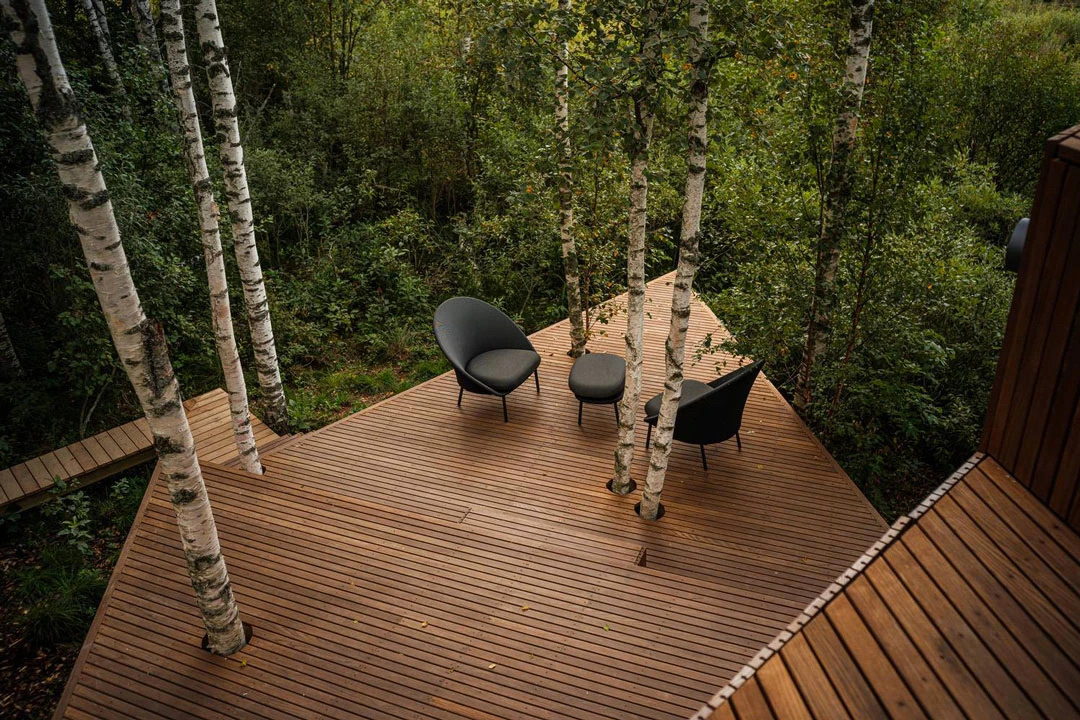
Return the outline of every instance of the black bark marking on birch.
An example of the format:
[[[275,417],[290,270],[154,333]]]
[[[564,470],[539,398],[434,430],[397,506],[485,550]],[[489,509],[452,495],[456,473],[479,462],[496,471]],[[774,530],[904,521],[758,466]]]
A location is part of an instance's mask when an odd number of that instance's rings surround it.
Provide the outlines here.
[[[174,505],[185,505],[194,501],[198,497],[198,493],[189,489],[182,489],[176,491],[171,494],[171,500]]]

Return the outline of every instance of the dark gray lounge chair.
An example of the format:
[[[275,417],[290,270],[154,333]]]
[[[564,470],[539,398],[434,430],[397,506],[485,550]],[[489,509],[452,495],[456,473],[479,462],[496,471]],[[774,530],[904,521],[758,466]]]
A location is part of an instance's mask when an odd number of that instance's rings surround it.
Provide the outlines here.
[[[459,386],[458,406],[460,407],[464,390],[472,393],[498,396],[502,399],[504,420],[508,421],[506,396],[523,383],[531,375],[535,377],[537,394],[539,390],[538,367],[541,359],[528,339],[510,318],[493,306],[481,300],[468,297],[456,297],[445,301],[437,308],[434,319],[434,333],[440,348],[454,369]]]
[[[751,389],[765,361],[759,361],[738,369],[708,383],[685,379],[675,423],[674,440],[700,445],[703,468],[708,470],[704,446],[725,441],[734,436],[741,451],[741,442],[739,434],[743,412]],[[659,393],[646,403],[645,410],[648,427],[646,450],[650,445],[652,431],[658,420],[663,394]]]

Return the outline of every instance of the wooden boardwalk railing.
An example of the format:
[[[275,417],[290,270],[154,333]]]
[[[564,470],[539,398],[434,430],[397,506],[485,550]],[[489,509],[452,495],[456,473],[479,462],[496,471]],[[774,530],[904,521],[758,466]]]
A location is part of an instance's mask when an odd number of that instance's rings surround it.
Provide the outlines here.
[[[44,501],[55,486],[56,479],[85,486],[151,460],[153,456],[152,437],[145,418],[139,419],[97,434],[14,466],[0,471],[0,512],[27,508]],[[237,457],[230,419],[227,394],[220,388],[188,400],[184,402],[200,459],[211,462],[226,463]],[[261,445],[274,440],[279,436],[253,416],[253,428],[256,440]]]

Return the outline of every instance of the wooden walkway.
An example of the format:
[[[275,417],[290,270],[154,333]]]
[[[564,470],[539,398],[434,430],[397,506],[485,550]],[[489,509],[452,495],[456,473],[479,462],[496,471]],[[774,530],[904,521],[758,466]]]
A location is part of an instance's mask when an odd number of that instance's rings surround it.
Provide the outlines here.
[[[154,455],[151,435],[145,417],[73,443],[65,447],[0,471],[0,511],[11,511],[36,505],[48,498],[56,479],[85,486],[151,460]],[[220,388],[184,402],[200,459],[211,462],[226,463],[238,457],[234,441],[227,394]],[[279,436],[253,416],[253,428],[257,443],[261,446],[274,440]]]
[[[1080,538],[989,456],[965,467],[947,483],[948,487],[894,526],[883,550],[877,550],[829,592],[714,699],[714,718],[753,720],[776,718],[1076,718],[1080,712]],[[712,708],[706,706],[697,717],[709,717]]]
[[[255,630],[251,645],[227,660],[198,649],[202,631],[178,545],[172,509],[160,481],[153,481],[58,709],[57,717],[293,718],[661,718],[688,716],[880,535],[886,526],[763,376],[754,387],[744,423],[742,452],[732,443],[709,448],[709,472],[702,471],[697,447],[676,445],[664,495],[668,515],[658,523],[643,522],[632,511],[637,498],[612,496],[603,486],[611,474],[615,429],[611,408],[586,406],[583,428],[576,425],[577,405],[568,389],[567,327],[558,324],[532,336],[542,356],[540,395],[527,384],[509,397],[510,421],[504,425],[498,399],[467,395],[460,410],[453,375],[443,375],[316,432],[281,442],[262,456],[268,472],[260,477],[205,462],[205,474],[240,611]],[[670,289],[667,276],[649,285],[644,396],[660,391]],[[692,346],[724,332],[706,306],[695,303],[690,332]],[[711,356],[688,370],[689,377],[712,379],[717,361],[736,364],[735,358]],[[594,340],[592,350],[622,352],[620,333]],[[638,455],[634,475],[643,479],[647,460]]]

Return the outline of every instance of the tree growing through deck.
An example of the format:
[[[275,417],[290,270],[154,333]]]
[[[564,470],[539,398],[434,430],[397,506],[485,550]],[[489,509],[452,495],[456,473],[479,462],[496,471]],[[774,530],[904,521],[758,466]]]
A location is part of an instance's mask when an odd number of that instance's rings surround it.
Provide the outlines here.
[[[639,515],[647,520],[657,518],[673,437],[676,416],[682,393],[685,348],[692,296],[692,282],[698,265],[699,235],[707,155],[707,113],[709,81],[714,55],[709,46],[708,26],[709,14],[708,0],[690,0],[688,27],[690,87],[687,120],[687,174],[681,224],[678,265],[673,286],[670,327],[665,346],[665,385],[649,467],[639,508]]]
[[[836,276],[840,255],[840,245],[849,223],[848,208],[852,193],[852,178],[851,161],[856,142],[856,134],[868,67],[874,7],[874,0],[851,0],[849,14],[849,33],[844,80],[840,89],[840,108],[834,124],[832,158],[825,183],[820,229],[816,251],[814,286],[802,365],[794,398],[796,404],[805,409],[812,401],[812,380],[814,368],[828,349],[836,290]]]
[[[268,301],[255,235],[251,197],[248,185],[237,113],[237,104],[221,31],[215,0],[197,0],[195,4],[196,24],[209,83],[216,137],[223,170],[227,201],[233,233],[235,254],[241,280],[264,408],[264,420],[278,433],[284,432],[289,424],[288,409],[280,372]]]
[[[614,455],[614,476],[610,484],[611,491],[624,496],[635,488],[630,473],[634,455],[636,418],[642,382],[645,282],[645,261],[647,217],[648,170],[654,122],[657,109],[661,75],[664,61],[662,54],[662,26],[667,4],[658,0],[650,3],[646,11],[636,59],[632,63],[640,68],[638,81],[630,93],[631,107],[630,134],[626,141],[630,167],[627,267],[627,328],[625,333],[626,361],[625,391],[619,407],[618,437]]]
[[[559,0],[559,5],[556,26],[558,63],[555,79],[555,125],[554,132],[558,155],[558,190],[561,246],[564,265],[566,294],[571,340],[570,356],[577,358],[584,354],[587,340],[582,310],[578,251],[576,245],[573,228],[573,152],[569,130],[569,69],[568,65],[569,39],[572,31],[571,0]]]
[[[216,349],[223,370],[229,401],[234,437],[242,467],[249,472],[261,475],[262,469],[252,427],[246,384],[235,338],[218,219],[218,210],[206,162],[200,124],[194,94],[179,0],[161,0],[161,20],[165,39],[169,77],[176,102],[183,141],[184,156],[198,211],[198,221],[208,279],[212,321]]]
[[[17,72],[29,96],[32,108],[49,144],[65,196],[71,222],[75,228],[118,355],[139,400],[152,433],[160,467],[176,516],[183,551],[207,636],[209,650],[218,654],[229,655],[245,646],[245,634],[231,586],[177,380],[172,369],[164,334],[159,324],[145,316],[133,282],[110,198],[89,133],[78,111],[78,105],[60,58],[44,0],[0,0],[0,6],[15,47]]]

